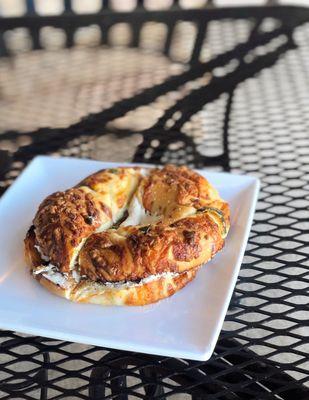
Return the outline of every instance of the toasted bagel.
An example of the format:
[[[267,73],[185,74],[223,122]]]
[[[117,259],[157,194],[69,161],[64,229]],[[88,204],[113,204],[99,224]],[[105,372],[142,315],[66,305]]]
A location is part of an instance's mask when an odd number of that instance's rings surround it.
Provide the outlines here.
[[[74,284],[68,287],[62,287],[41,275],[38,277],[38,281],[47,289],[54,294],[72,301],[82,303],[88,303],[104,305],[117,305],[140,306],[157,302],[165,298],[169,297],[189,283],[196,276],[196,270],[191,270],[175,276],[171,274],[162,275],[151,281],[143,283],[134,283],[130,286],[125,284],[116,286],[115,288],[87,280],[84,281],[80,284]]]
[[[228,204],[221,199],[216,189],[204,178],[188,168],[169,165],[162,168],[147,169],[119,167],[100,171],[86,178],[73,188],[63,192],[57,192],[47,197],[41,204],[25,239],[25,257],[33,275],[42,285],[54,293],[73,301],[94,303],[104,305],[113,304],[142,305],[151,303],[171,295],[193,279],[199,266],[210,260],[223,246],[230,225]]]

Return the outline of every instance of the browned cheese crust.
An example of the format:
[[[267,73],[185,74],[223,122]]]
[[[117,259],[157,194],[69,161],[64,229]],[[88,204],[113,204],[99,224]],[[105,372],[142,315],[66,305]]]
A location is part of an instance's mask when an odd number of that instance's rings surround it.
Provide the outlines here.
[[[146,228],[130,227],[119,229],[115,231],[111,230],[93,235],[87,240],[80,253],[79,260],[81,275],[87,275],[91,280],[104,282],[108,281],[113,282],[124,280],[137,280],[152,275],[160,274],[168,271],[179,273],[195,268],[211,259],[223,246],[224,240],[218,228],[206,211],[180,220],[168,226],[161,223]]]
[[[86,237],[102,224],[110,220],[110,210],[102,203],[86,187],[69,189],[65,192],[56,192],[43,201],[34,220],[34,224],[37,244],[41,249],[43,254],[47,255],[52,263],[60,268],[64,272],[68,272],[70,263],[74,250],[80,243],[83,238]]]
[[[54,293],[73,301],[101,304],[140,305],[148,304],[169,296],[181,288],[193,279],[199,266],[210,260],[223,247],[230,225],[229,205],[221,199],[216,189],[204,178],[188,168],[168,165],[161,169],[149,169],[146,177],[139,168],[117,168],[99,171],[85,179],[74,188],[52,194],[42,202],[25,239],[25,254],[27,263],[38,281],[45,287]],[[133,200],[137,201],[148,216],[156,218],[153,223],[133,226],[118,226],[117,223],[123,216]],[[53,271],[65,275],[67,282],[64,288],[50,280],[47,275],[34,270],[48,264],[52,265]],[[160,275],[155,279],[138,284],[141,280],[154,275]],[[75,269],[81,275],[81,281],[73,280]],[[119,282],[132,282],[128,285],[119,285]]]
[[[204,205],[217,199],[221,200],[216,189],[203,177],[194,171],[184,167],[177,167],[173,165],[168,165],[161,169],[153,169],[150,174],[149,178],[143,181],[140,187],[143,193],[142,196],[145,209],[151,213],[163,214],[165,218],[174,217],[174,219],[183,218],[185,213],[194,211]]]
[[[113,218],[117,218],[120,211],[126,206],[138,184],[140,178],[135,169],[130,168],[121,168],[117,174],[110,170],[96,173],[76,187],[62,192],[57,192],[47,197],[41,204],[33,222],[36,238],[36,243],[40,248],[43,254],[47,256],[52,264],[56,265],[61,272],[68,272],[75,251],[82,242],[86,238],[100,227],[106,225],[107,228],[113,224]],[[99,190],[103,184],[105,190]]]
[[[80,273],[95,281],[108,281],[115,282],[121,280],[134,280],[169,271],[180,273],[198,266],[208,261],[223,247],[224,241],[229,225],[229,209],[227,203],[223,202],[216,191],[205,178],[185,167],[178,167],[169,165],[161,169],[153,169],[148,178],[142,180],[137,191],[137,195],[145,209],[151,214],[162,216],[162,220],[156,224],[148,226],[125,227],[92,235],[83,247],[79,256]]]
[[[172,295],[189,283],[195,276],[198,268],[185,272],[177,276],[165,276],[147,283],[131,287],[120,287],[110,288],[101,284],[95,283],[90,280],[86,280],[76,283],[73,278],[69,275],[68,284],[66,288],[60,286],[50,281],[40,274],[35,275],[36,280],[45,288],[54,294],[72,301],[82,303],[90,303],[104,305],[117,305],[140,306],[156,302]],[[35,241],[34,229],[30,229],[25,240],[25,250],[27,265],[31,268],[38,267],[41,263],[40,255],[34,247]]]

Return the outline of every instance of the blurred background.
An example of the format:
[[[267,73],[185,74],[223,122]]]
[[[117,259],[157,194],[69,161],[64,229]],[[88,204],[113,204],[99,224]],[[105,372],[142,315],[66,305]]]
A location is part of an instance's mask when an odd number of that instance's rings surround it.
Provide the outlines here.
[[[170,77],[179,74],[196,62],[206,62],[218,55],[232,49],[235,45],[246,42],[255,23],[253,19],[238,19],[232,23],[227,19],[210,21],[207,25],[207,39],[205,33],[206,28],[190,17],[182,20],[182,15],[167,16],[160,22],[160,15],[144,20],[134,19],[136,13],[194,9],[195,11],[230,6],[250,6],[286,4],[305,4],[309,1],[239,0],[144,0],[0,0],[0,15],[6,19],[6,23],[2,23],[0,46],[0,115],[0,131],[32,132],[43,127],[64,128],[76,123],[91,113],[98,113],[113,106],[116,102],[133,96],[145,89],[161,83]],[[105,137],[85,140],[79,135],[64,146],[60,146],[54,154],[72,155],[118,161],[130,161],[143,138],[137,133],[154,125],[169,107],[191,90],[188,82],[187,87],[183,86],[160,97],[150,104],[139,107],[121,117],[102,125]],[[216,156],[222,153],[222,125],[227,98],[224,94],[217,102],[206,107],[183,127],[183,131],[193,137],[200,153],[206,156]],[[0,149],[14,152],[21,146],[29,145],[33,137],[20,135],[15,141],[0,141]],[[278,21],[268,17],[261,28],[265,32],[278,27]],[[172,143],[172,152],[167,151],[159,161],[164,162],[171,158],[179,159],[175,152],[178,143]],[[130,136],[123,137],[114,135],[111,129],[128,129],[134,131]],[[92,18],[90,16],[114,12],[123,15],[130,12],[132,16]],[[204,75],[195,85],[205,84],[210,76]],[[145,149],[145,160],[150,159],[150,150]],[[203,139],[206,130],[208,137],[207,147]],[[24,24],[17,17],[29,17]],[[113,141],[114,146],[112,153],[109,149]],[[46,18],[38,24],[39,17]],[[193,157],[189,153],[187,161]]]

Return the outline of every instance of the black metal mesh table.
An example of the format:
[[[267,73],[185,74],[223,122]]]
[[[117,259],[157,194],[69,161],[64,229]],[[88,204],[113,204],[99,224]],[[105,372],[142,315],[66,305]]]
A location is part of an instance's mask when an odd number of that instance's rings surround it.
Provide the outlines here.
[[[97,15],[75,16],[69,11],[58,17],[5,18],[1,20],[0,63],[0,185],[3,193],[34,156],[40,154],[86,157],[108,160],[160,163],[171,162],[251,174],[260,178],[262,186],[252,231],[232,301],[214,354],[208,362],[197,362],[105,349],[5,331],[0,332],[0,399],[135,399],[139,398],[208,399],[309,399],[308,285],[309,245],[309,8],[275,7],[193,10],[181,10],[176,8],[164,13],[137,9],[134,14],[103,11]]]

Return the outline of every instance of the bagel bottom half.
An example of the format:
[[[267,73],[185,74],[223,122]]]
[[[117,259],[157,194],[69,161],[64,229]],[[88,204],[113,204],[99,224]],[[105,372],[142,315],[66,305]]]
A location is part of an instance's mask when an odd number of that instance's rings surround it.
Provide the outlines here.
[[[88,279],[82,280],[78,283],[74,280],[72,276],[67,276],[65,288],[59,285],[46,278],[43,274],[35,274],[34,271],[41,266],[42,261],[38,252],[35,246],[35,239],[34,230],[31,228],[28,232],[25,242],[25,256],[26,262],[34,278],[44,287],[54,294],[75,302],[99,304],[102,305],[123,305],[140,306],[154,303],[162,299],[169,297],[181,289],[195,277],[198,268],[193,269],[179,274],[166,273],[161,276],[153,276],[140,283],[119,283],[112,285],[108,285],[98,282],[94,282]]]
[[[35,277],[42,285],[52,293],[75,302],[99,304],[102,305],[121,305],[140,306],[156,302],[162,299],[169,297],[189,283],[196,275],[197,269],[193,269],[182,273],[175,276],[171,274],[166,274],[160,277],[156,277],[144,283],[129,285],[125,284],[121,284],[110,287],[98,282],[92,282],[88,280],[81,281],[80,283],[75,283],[73,279],[69,279],[67,287],[64,288],[52,282],[40,274]]]

